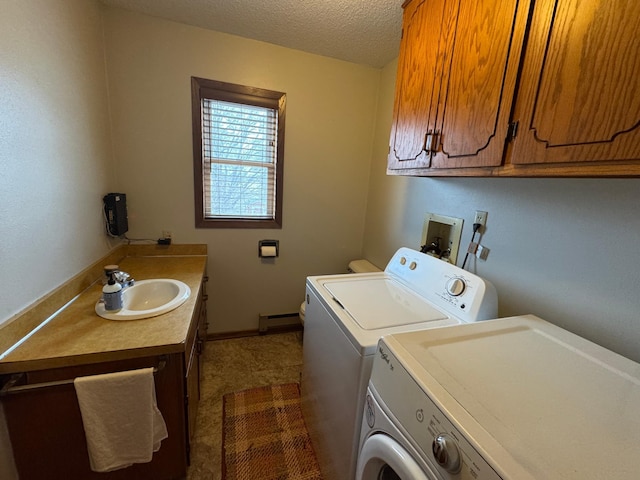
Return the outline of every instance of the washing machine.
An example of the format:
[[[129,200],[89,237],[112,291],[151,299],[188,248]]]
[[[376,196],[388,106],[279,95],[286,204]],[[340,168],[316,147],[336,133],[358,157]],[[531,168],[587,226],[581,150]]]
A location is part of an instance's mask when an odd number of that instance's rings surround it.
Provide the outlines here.
[[[364,404],[359,457],[355,480],[401,479],[406,480],[628,480],[640,477],[640,365],[535,316],[527,315],[441,329],[384,336],[379,343]]]
[[[433,466],[429,464],[407,439],[404,432],[396,425],[383,405],[379,403],[372,388],[368,388],[365,406],[365,414],[362,427],[364,435],[359,454],[355,478],[360,479],[389,480],[439,480],[440,478],[435,472]]]
[[[497,296],[494,287],[488,282],[473,274],[448,263],[408,248],[401,248],[393,256],[383,272],[309,277],[306,284],[306,316],[304,333],[302,386],[302,407],[305,420],[324,478],[353,480],[358,452],[363,402],[378,340],[382,335],[425,329],[433,329],[495,317],[497,313]]]

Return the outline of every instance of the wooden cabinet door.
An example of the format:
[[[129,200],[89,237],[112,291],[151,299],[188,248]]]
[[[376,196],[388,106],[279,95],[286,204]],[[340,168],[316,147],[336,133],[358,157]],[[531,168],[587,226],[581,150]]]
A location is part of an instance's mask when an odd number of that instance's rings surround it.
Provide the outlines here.
[[[129,467],[109,472],[95,472],[91,470],[83,422],[75,390],[72,382],[42,387],[10,394],[2,398],[2,402],[17,470],[21,480],[63,479],[68,480],[166,480],[185,478],[187,468],[182,377],[183,362],[180,354],[166,355],[165,366],[155,374],[155,384],[157,404],[165,421],[169,436],[162,442],[159,450],[153,454],[151,462],[135,464]],[[142,357],[130,359],[57,368],[26,373],[26,385],[72,379],[76,377],[159,366],[157,357]]]
[[[546,164],[570,162],[607,162],[640,159],[640,51],[640,1],[634,0],[538,0],[532,18],[532,26],[523,65],[523,70],[514,117],[520,123],[510,159],[512,164]]]
[[[448,13],[450,18],[445,25],[443,40],[446,45],[440,92],[437,107],[436,133],[440,133],[439,144],[434,153],[432,168],[450,168],[496,166],[502,165],[505,143],[530,6],[530,2],[521,0],[477,0],[473,1],[451,1],[455,5]]]
[[[413,0],[405,5],[403,16],[403,30],[398,62],[393,121],[391,130],[388,166],[389,170],[398,170],[416,168],[428,168],[430,164],[430,154],[425,151],[425,136],[435,128],[437,100],[439,93],[441,75],[438,70],[442,65],[441,39],[444,27],[446,0]]]
[[[388,164],[388,170],[497,166],[502,163],[505,139],[507,131],[530,4],[530,0],[480,0],[472,1],[450,0],[414,0],[405,6],[403,21],[403,35],[400,51]]]

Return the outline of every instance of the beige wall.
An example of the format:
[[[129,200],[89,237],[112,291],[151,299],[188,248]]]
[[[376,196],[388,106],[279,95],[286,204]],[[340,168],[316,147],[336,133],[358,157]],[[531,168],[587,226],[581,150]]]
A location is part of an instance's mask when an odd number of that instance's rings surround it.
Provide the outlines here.
[[[209,245],[209,308],[210,332],[257,329],[259,313],[296,313],[303,298],[305,277],[311,274],[344,271],[348,261],[361,255],[369,169],[379,75],[378,70],[116,9],[105,8],[105,25],[109,79],[113,117],[113,136],[119,189],[128,194],[130,237],[158,239],[163,230],[171,230],[176,243],[203,242]],[[283,228],[279,230],[241,229],[194,229],[190,76],[195,76],[287,92]],[[271,262],[263,262],[257,257],[258,239],[280,239],[280,257]]]
[[[362,255],[382,267],[398,246],[419,247],[424,213],[432,212],[465,218],[463,246],[468,242],[473,213],[476,208],[489,211],[488,227],[481,242],[491,249],[488,262],[472,262],[471,268],[495,283],[500,294],[502,316],[532,312],[638,360],[637,272],[640,268],[636,237],[640,229],[638,179],[442,179],[389,177],[384,173],[395,77],[395,62],[380,71],[106,7],[104,16],[115,153],[112,161],[100,5],[86,0],[5,1],[0,19],[0,108],[0,226],[2,230],[0,324],[101,256],[111,247],[102,229],[100,197],[110,189],[129,193],[131,237],[157,238],[163,230],[171,230],[177,242],[206,242],[210,248],[210,307],[213,332],[256,328],[257,314],[296,311],[301,300],[305,275],[343,270],[348,260]],[[193,206],[189,77],[194,75],[285,91],[288,95],[284,228],[280,230],[198,230],[193,227]],[[258,239],[279,238],[282,256],[272,263],[262,263],[256,256]]]
[[[501,316],[533,313],[640,362],[640,316],[638,312],[640,257],[638,253],[638,237],[640,233],[640,179],[590,179],[420,178],[392,177],[385,174],[396,65],[392,64],[383,69],[377,118],[378,122],[371,170],[365,239],[363,249],[364,256],[380,265],[385,263],[400,245],[419,249],[425,212],[464,218],[461,251],[466,251],[475,210],[488,211],[488,224],[481,242],[491,250],[487,261],[470,261],[470,269],[492,281],[498,290]],[[458,266],[465,256],[459,255]]]
[[[106,239],[101,214],[101,197],[115,184],[112,172],[103,41],[99,5],[91,0],[8,0],[1,3],[0,26],[0,233],[3,239],[0,248],[0,324],[5,324],[18,312],[105,254],[111,246]],[[17,478],[2,414],[0,410],[0,477],[8,480]]]
[[[2,239],[0,250],[0,324],[102,256],[109,248],[101,218],[102,196],[115,184],[111,162],[107,96],[100,9],[97,2],[82,0],[10,0],[2,2],[0,21],[0,232]]]
[[[419,247],[424,213],[431,212],[465,218],[462,244],[466,245],[475,209],[488,210],[488,227],[481,242],[492,250],[487,262],[471,262],[471,269],[492,281],[499,290],[501,315],[535,313],[640,362],[640,336],[637,237],[640,231],[640,179],[434,179],[385,176],[385,165],[395,77],[395,62],[381,71],[113,9],[104,8],[104,41],[99,3],[87,0],[6,0],[0,16],[0,266],[0,324],[105,254],[113,246],[107,239],[101,218],[102,194],[118,189],[129,194],[130,238],[157,238],[163,230],[171,230],[177,243],[204,242],[210,246],[210,316],[212,333],[257,328],[257,314],[296,311],[301,300],[306,275],[342,271],[349,260],[363,255],[382,268],[398,246]],[[193,75],[284,91],[288,94],[284,226],[282,230],[200,230],[194,229],[189,77]],[[281,257],[269,264],[257,259],[257,241],[262,238],[281,239]],[[16,477],[0,412],[0,478]],[[111,103],[107,94],[104,51],[106,46]],[[113,137],[109,136],[109,107],[113,113]]]

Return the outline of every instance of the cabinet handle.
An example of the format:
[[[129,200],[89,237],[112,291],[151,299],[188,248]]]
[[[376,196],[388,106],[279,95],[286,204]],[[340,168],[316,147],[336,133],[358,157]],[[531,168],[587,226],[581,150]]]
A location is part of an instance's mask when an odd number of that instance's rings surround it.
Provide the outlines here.
[[[424,150],[429,153],[431,152],[432,139],[432,135],[433,135],[431,130],[428,130],[426,134],[425,135],[425,145]]]
[[[429,153],[435,153],[439,150],[441,134],[436,129],[435,131],[429,130],[425,136],[425,146],[424,150]]]
[[[433,132],[432,146],[431,152],[433,153],[437,153],[440,147],[441,133],[437,130]]]

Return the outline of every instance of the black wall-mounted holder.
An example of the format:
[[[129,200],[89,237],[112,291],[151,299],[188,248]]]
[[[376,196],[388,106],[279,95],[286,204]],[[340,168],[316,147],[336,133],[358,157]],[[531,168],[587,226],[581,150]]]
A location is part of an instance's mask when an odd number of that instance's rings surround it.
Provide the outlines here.
[[[120,193],[109,193],[103,197],[104,207],[104,211],[106,222],[107,233],[114,237],[124,235],[128,230],[128,220],[126,200],[126,194]]]
[[[279,240],[270,240],[264,239],[266,240],[259,240],[258,245],[258,256],[261,258],[271,258],[279,256]]]

